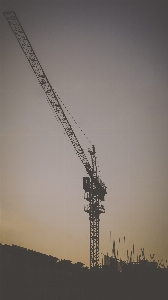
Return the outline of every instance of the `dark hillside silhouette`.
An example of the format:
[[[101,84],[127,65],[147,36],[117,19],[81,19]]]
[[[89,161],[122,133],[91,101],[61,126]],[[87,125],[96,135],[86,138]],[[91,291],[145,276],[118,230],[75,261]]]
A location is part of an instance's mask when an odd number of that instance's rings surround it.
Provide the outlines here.
[[[112,257],[104,256],[104,262],[101,267],[90,270],[81,262],[73,263],[68,260],[60,260],[57,258],[43,254],[14,245],[10,246],[0,244],[0,248],[1,258],[0,262],[1,268],[1,299],[6,300],[62,300],[109,299],[119,300],[144,299],[142,300],[168,299],[168,268],[162,268],[155,262],[151,262],[145,259],[138,262],[131,262],[127,263]]]

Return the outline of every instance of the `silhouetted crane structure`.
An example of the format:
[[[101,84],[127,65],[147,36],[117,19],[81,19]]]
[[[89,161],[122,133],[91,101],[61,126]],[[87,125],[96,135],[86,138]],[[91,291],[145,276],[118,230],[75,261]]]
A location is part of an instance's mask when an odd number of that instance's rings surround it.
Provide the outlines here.
[[[96,155],[95,146],[88,150],[91,156],[91,165],[89,162],[64,112],[61,106],[58,95],[56,94],[47,77],[32,47],[27,36],[24,31],[14,11],[5,11],[4,14],[10,26],[22,49],[29,63],[37,78],[47,97],[47,100],[55,116],[61,123],[78,156],[83,164],[89,177],[83,177],[83,187],[85,191],[85,198],[88,202],[88,205],[83,209],[89,214],[90,226],[90,268],[97,267],[99,264],[99,220],[100,214],[105,212],[104,206],[100,203],[105,200],[103,199],[106,193],[106,186],[99,177],[97,173]]]

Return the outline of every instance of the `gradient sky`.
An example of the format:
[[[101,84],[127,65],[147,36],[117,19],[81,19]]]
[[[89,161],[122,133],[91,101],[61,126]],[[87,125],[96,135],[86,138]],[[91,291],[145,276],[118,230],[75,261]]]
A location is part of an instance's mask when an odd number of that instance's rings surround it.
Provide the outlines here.
[[[106,212],[100,216],[100,253],[111,253],[110,232],[113,240],[126,236],[126,243],[119,247],[119,254],[123,259],[125,251],[135,245],[135,253],[140,254],[140,248],[143,247],[148,258],[150,253],[156,253],[156,259],[168,259],[168,183],[168,16],[168,1],[162,1],[8,1],[3,1],[1,5],[1,119],[1,143],[2,147],[1,180],[2,184],[1,201],[1,243],[15,244],[76,262],[81,261],[89,266],[89,219],[83,208],[87,203],[83,198],[82,176],[87,176],[84,167],[74,151],[61,126],[56,120],[46,100],[44,93],[23,53],[2,12],[14,9],[50,82],[65,105],[91,142],[84,137],[69,115],[67,115],[82,146],[86,153],[91,144],[95,144],[101,177],[107,187],[105,206]]]

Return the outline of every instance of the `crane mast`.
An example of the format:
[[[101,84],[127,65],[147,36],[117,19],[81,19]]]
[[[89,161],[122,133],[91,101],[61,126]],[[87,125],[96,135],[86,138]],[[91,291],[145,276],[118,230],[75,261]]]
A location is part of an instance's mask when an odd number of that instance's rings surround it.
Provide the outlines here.
[[[46,95],[49,104],[54,113],[55,117],[59,120],[63,127],[77,154],[84,166],[89,177],[83,177],[83,187],[85,191],[85,198],[89,204],[84,208],[85,212],[89,213],[90,227],[90,267],[92,268],[99,265],[99,218],[100,214],[105,212],[104,206],[99,204],[104,201],[104,197],[106,193],[106,187],[104,183],[100,180],[97,174],[97,169],[95,151],[95,146],[88,150],[91,156],[92,165],[90,164],[65,114],[60,104],[59,98],[56,94],[47,77],[32,47],[27,36],[24,31],[14,11],[5,11],[4,14],[8,22],[26,57],[31,67]]]

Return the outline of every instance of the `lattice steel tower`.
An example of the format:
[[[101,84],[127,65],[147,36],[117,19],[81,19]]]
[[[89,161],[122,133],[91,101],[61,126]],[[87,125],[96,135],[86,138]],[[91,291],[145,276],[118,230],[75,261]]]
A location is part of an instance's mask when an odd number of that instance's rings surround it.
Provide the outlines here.
[[[27,59],[31,67],[46,95],[47,100],[54,114],[57,119],[62,125],[67,135],[77,154],[84,166],[89,177],[83,177],[83,187],[85,191],[85,199],[89,202],[88,206],[83,209],[89,213],[90,225],[90,267],[92,268],[99,265],[99,218],[100,214],[105,212],[104,206],[99,203],[104,200],[104,197],[106,193],[106,187],[104,183],[100,180],[97,174],[96,158],[95,153],[95,148],[96,147],[92,146],[92,150],[88,150],[91,156],[92,165],[91,166],[70,124],[60,103],[59,98],[56,94],[49,81],[30,43],[28,38],[23,29],[14,11],[8,11],[4,13],[4,14]]]
[[[97,169],[95,152],[95,148],[96,147],[92,146],[92,150],[88,149],[91,156],[92,164],[92,176],[83,178],[83,187],[85,191],[85,195],[84,198],[90,203],[85,207],[84,208],[85,212],[89,213],[90,227],[90,266],[91,268],[96,267],[98,267],[99,263],[99,225],[100,217],[99,219],[100,214],[105,212],[104,206],[101,203],[101,201],[104,201],[104,197],[107,192],[106,193],[106,188],[104,184],[99,178],[97,174]]]

